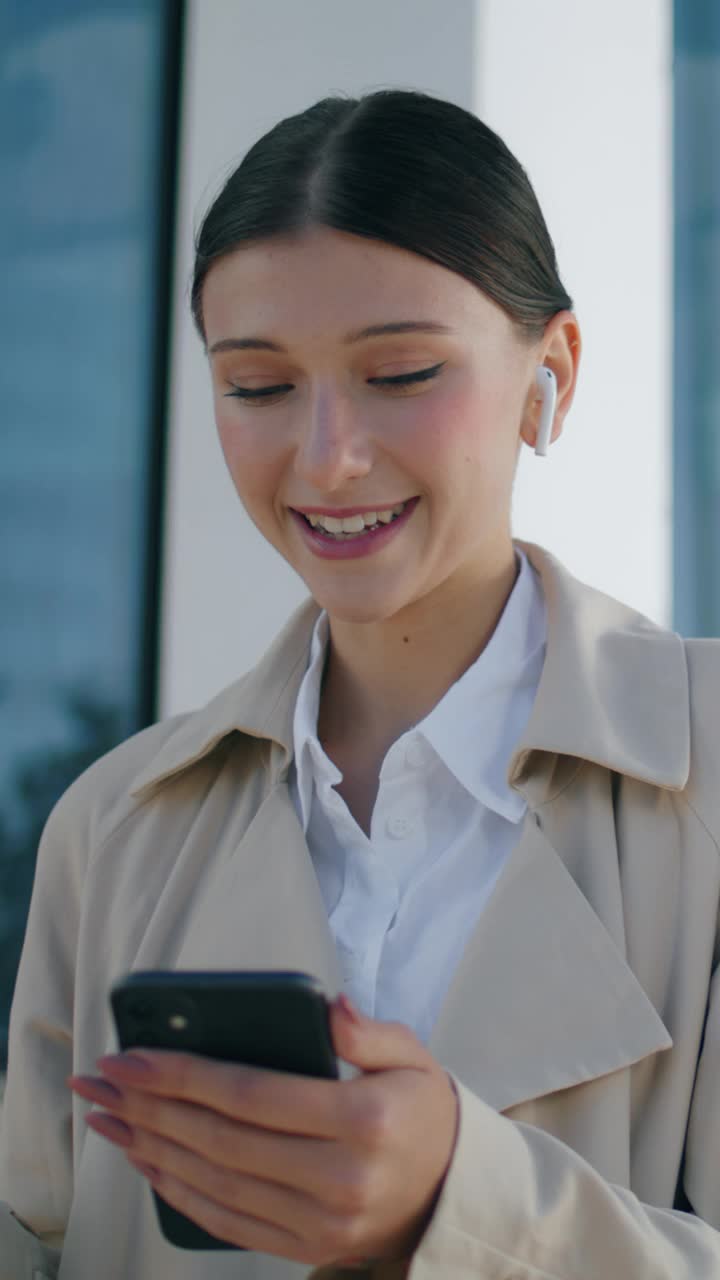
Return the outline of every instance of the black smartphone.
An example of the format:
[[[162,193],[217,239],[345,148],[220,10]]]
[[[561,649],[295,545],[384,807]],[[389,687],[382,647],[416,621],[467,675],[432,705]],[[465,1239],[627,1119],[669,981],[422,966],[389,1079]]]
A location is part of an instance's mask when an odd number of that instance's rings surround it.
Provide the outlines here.
[[[307,973],[288,971],[158,971],[133,971],[112,986],[110,1000],[120,1048],[163,1048],[302,1075],[337,1079],[340,1075],[329,1026],[329,1004],[320,983]],[[160,1228],[167,1239],[178,1248],[201,1250],[237,1249],[242,1248],[212,1235],[170,1205],[152,1189]]]

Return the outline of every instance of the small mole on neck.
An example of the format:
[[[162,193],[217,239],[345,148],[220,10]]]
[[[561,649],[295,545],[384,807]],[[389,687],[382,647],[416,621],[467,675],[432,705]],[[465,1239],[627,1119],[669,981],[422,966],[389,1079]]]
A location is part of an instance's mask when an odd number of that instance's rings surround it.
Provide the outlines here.
[[[404,643],[408,643],[409,641],[409,637],[407,636],[403,636],[403,641]]]

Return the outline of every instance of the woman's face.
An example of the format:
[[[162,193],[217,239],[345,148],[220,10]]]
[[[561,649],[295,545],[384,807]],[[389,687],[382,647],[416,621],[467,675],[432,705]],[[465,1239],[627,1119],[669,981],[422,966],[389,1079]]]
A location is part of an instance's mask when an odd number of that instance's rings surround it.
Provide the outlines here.
[[[539,350],[518,339],[507,315],[464,278],[417,255],[377,241],[325,228],[314,228],[293,239],[275,239],[235,251],[211,267],[203,291],[203,312],[213,385],[215,413],[223,452],[238,495],[255,525],[304,580],[314,599],[334,617],[357,621],[384,620],[431,595],[463,590],[509,561],[511,495],[522,430],[527,433]],[[339,539],[310,524],[303,514],[377,513],[388,519],[393,506],[412,503],[396,523],[377,518],[375,531]],[[447,332],[400,332],[348,338],[365,327],[424,321],[447,327]],[[435,375],[403,387],[377,381],[432,369]],[[256,400],[240,398],[238,388],[256,392],[278,388]]]

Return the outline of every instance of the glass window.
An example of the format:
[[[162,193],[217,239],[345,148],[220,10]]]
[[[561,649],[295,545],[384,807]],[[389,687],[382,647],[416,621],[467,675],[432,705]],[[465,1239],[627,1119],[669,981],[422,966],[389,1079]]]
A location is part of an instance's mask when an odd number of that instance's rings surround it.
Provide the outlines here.
[[[0,275],[4,282],[0,329],[0,895],[0,1055],[4,1057],[8,1013],[24,929],[39,836],[52,804],[87,764],[154,718],[154,652],[165,349],[181,6],[166,0],[34,0],[28,4],[0,4]]]
[[[720,349],[718,338],[720,307],[720,5],[717,0],[674,0],[674,174],[675,241],[674,436],[674,627],[684,635],[720,636]]]

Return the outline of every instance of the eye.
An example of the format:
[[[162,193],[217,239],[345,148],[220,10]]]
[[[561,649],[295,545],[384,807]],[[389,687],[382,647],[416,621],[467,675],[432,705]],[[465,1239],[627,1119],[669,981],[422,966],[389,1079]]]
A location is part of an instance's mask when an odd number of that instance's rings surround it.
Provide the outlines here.
[[[268,387],[257,389],[250,389],[239,387],[231,383],[230,384],[234,389],[224,394],[224,398],[238,398],[249,401],[257,401],[281,393],[286,390],[291,388],[291,384],[286,384],[274,387]]]
[[[436,365],[425,369],[391,377],[367,379],[370,384],[387,388],[401,390],[406,387],[430,380],[438,375],[445,362],[443,361]],[[230,382],[233,389],[223,395],[227,398],[238,398],[250,402],[257,402],[292,389],[292,384],[283,384],[257,389],[242,388]]]
[[[439,364],[422,370],[392,377],[369,379],[370,383],[376,385],[401,388],[404,386],[411,385],[430,380],[438,375],[445,362],[440,362]]]

